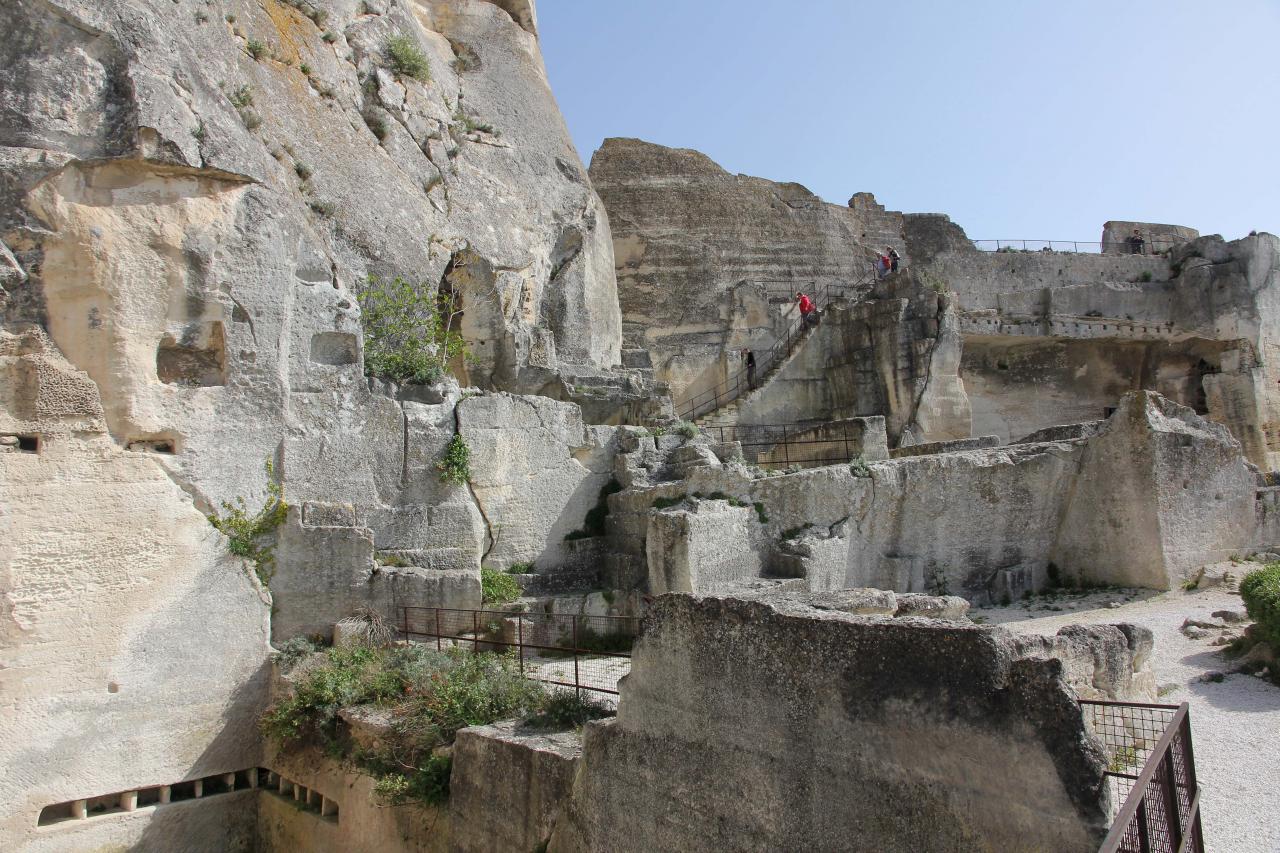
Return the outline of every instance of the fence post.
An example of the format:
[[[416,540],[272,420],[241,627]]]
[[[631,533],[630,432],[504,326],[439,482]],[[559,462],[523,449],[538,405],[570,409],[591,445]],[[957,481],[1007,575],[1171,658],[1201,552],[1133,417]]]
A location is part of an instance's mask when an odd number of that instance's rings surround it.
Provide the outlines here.
[[[579,664],[577,614],[571,615],[572,623],[572,639],[574,659],[574,676],[575,696],[580,699],[581,690],[579,668]]]
[[[442,651],[442,641],[440,627],[440,609],[435,607],[435,631],[437,642],[437,650]]]
[[[1139,844],[1139,849],[1140,853],[1150,853],[1151,849],[1146,812],[1146,791],[1142,791],[1139,803],[1136,813],[1136,817],[1138,826]]]
[[[787,435],[787,429],[785,425],[783,425],[783,439],[784,461],[784,466],[789,467],[789,449]]]
[[[523,622],[523,614],[517,613],[517,642],[520,670],[522,677],[525,673],[524,666]]]
[[[473,610],[473,651],[478,653],[479,638],[478,623],[478,611]]]
[[[1181,734],[1181,726],[1179,726],[1179,737],[1169,744],[1169,748],[1166,752],[1163,762],[1165,766],[1165,780],[1162,786],[1166,793],[1166,813],[1169,819],[1169,829],[1173,850],[1180,850],[1183,834],[1182,822],[1183,818],[1180,807],[1180,800],[1177,790],[1178,786],[1173,758],[1173,752]]]

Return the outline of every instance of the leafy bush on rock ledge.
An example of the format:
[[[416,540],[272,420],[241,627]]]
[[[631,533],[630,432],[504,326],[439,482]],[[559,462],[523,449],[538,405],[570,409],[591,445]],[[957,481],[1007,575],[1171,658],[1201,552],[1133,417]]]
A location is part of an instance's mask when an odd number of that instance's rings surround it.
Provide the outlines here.
[[[1275,651],[1280,652],[1280,561],[1268,565],[1247,575],[1241,583],[1239,589],[1249,615],[1260,627],[1268,643]]]
[[[381,801],[392,804],[407,802],[439,803],[447,797],[451,759],[440,749],[452,744],[458,729],[510,719],[536,718],[543,726],[564,727],[583,717],[593,718],[609,712],[602,707],[571,708],[522,674],[516,654],[474,653],[457,648],[441,652],[424,646],[376,647],[349,645],[328,649],[324,661],[309,668],[297,679],[292,695],[278,700],[260,719],[261,731],[286,749],[304,745],[316,747],[376,779],[375,792]],[[391,710],[392,727],[376,749],[357,749],[338,713],[343,709],[359,705],[370,705]]]

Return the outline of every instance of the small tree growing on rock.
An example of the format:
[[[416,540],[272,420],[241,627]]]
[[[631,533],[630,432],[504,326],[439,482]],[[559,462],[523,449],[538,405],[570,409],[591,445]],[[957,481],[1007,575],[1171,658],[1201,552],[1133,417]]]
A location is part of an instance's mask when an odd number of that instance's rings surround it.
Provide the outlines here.
[[[445,376],[452,360],[460,355],[467,357],[465,339],[453,328],[462,312],[460,303],[455,294],[440,292],[422,285],[416,286],[398,276],[389,283],[370,276],[369,285],[359,297],[362,314],[366,374],[400,382],[435,383]]]

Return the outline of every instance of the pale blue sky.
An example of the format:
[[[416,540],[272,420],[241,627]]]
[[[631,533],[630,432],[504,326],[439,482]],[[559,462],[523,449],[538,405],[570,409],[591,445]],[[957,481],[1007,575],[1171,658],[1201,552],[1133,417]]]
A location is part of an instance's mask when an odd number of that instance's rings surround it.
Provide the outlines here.
[[[539,27],[551,83],[585,162],[606,136],[631,136],[706,153],[730,171],[801,183],[831,202],[844,203],[854,191],[869,190],[891,210],[947,213],[975,239],[1009,238],[1099,240],[1102,222],[1114,218],[1179,223],[1235,239],[1254,228],[1280,234],[1280,0],[1143,0],[1125,3],[970,0],[966,2],[814,0],[538,0]]]

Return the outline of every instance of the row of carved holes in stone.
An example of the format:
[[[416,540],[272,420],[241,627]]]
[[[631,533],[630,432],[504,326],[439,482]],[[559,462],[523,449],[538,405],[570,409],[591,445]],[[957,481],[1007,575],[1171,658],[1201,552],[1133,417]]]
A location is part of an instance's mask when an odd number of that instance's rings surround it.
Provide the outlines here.
[[[159,807],[178,802],[212,797],[238,790],[257,789],[260,779],[265,779],[271,793],[298,801],[303,809],[318,812],[323,818],[338,821],[338,804],[313,790],[309,790],[265,768],[251,768],[242,771],[205,777],[169,785],[151,787],[65,802],[45,807],[38,816],[38,827],[132,812],[144,808]]]

